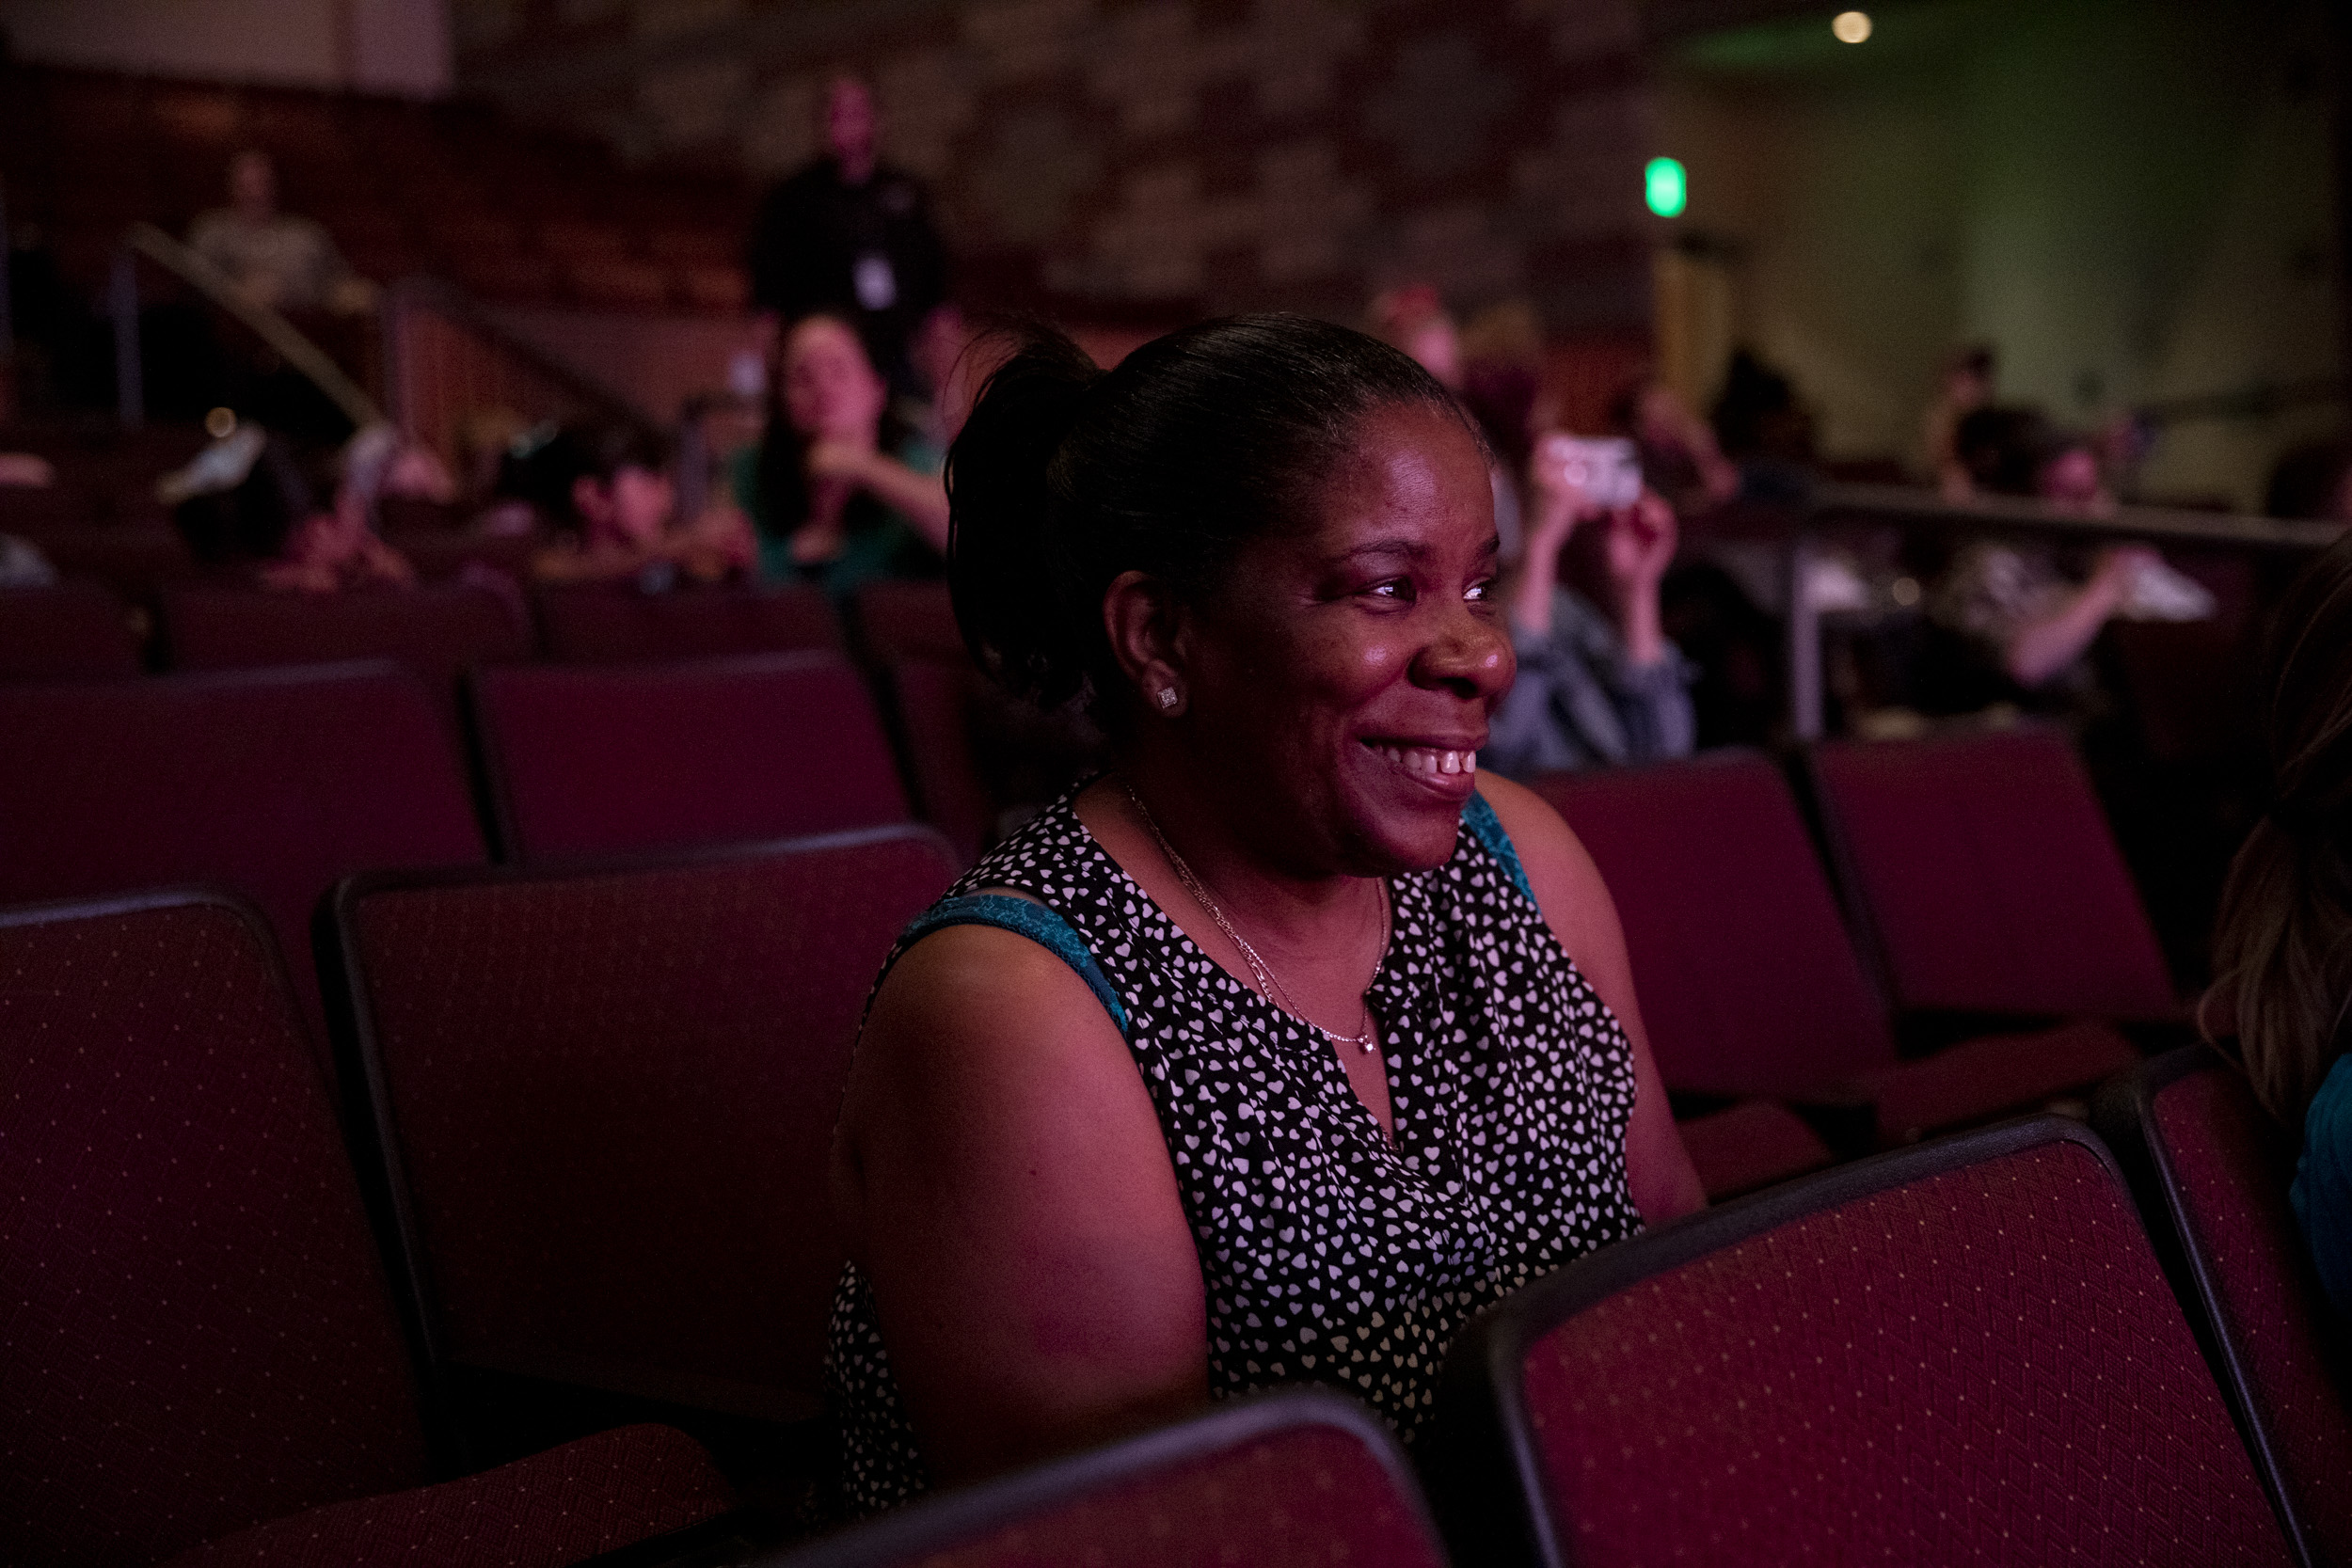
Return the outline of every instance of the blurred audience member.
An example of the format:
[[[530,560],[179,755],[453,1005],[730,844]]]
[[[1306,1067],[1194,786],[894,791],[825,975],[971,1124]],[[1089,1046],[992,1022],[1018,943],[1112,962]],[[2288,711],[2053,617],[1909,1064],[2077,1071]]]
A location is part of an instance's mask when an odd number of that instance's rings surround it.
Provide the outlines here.
[[[2003,695],[2046,693],[2062,704],[2085,705],[2096,683],[2083,657],[2108,621],[2119,616],[2188,620],[2212,614],[2212,597],[2199,585],[2169,568],[2153,547],[2135,544],[2102,549],[2079,577],[2069,572],[2055,546],[2039,540],[2014,543],[1979,541],[1963,547],[1929,594],[1930,617],[1970,642],[2016,690]],[[2030,497],[2058,511],[2100,517],[2115,510],[2095,449],[2088,438],[2059,432],[2030,410],[1986,406],[1960,420],[1954,450],[1973,493]]]
[[[1995,357],[1992,347],[1980,344],[1959,350],[1946,360],[1938,394],[1923,419],[1923,443],[1929,469],[1946,499],[1963,499],[1972,492],[1974,481],[1959,451],[1960,424],[1969,416],[1991,403],[1994,394]]]
[[[1436,288],[1424,283],[1414,283],[1385,291],[1375,296],[1370,305],[1368,329],[1374,335],[1407,355],[1450,390],[1460,391],[1464,378],[1464,359],[1459,328]]]
[[[1724,455],[1712,430],[1691,411],[1678,393],[1660,380],[1647,379],[1620,393],[1610,409],[1613,429],[1636,441],[1645,483],[1679,515],[1708,511],[1735,498],[1742,487],[1740,471]]]
[[[1369,305],[1369,331],[1411,357],[1457,397],[1484,432],[1494,461],[1489,471],[1503,560],[1516,562],[1523,551],[1527,499],[1521,485],[1540,417],[1541,332],[1531,307],[1507,302],[1482,312],[1477,320],[1479,355],[1472,358],[1468,341],[1434,286],[1414,283],[1381,293]]]
[[[410,587],[417,581],[414,569],[405,559],[377,534],[353,491],[339,486],[332,507],[310,512],[292,531],[277,560],[261,564],[256,577],[262,586],[281,591],[324,594],[368,586]]]
[[[757,530],[762,575],[771,580],[812,582],[838,599],[877,578],[938,575],[947,544],[947,499],[941,479],[942,456],[892,408],[888,388],[867,357],[857,335],[840,318],[818,314],[800,323],[783,340],[771,383],[770,421],[760,442],[737,453],[730,477],[736,499]]]
[[[1816,456],[1814,421],[1788,377],[1771,367],[1753,350],[1740,347],[1732,354],[1724,386],[1711,413],[1711,428],[1723,456],[1737,467],[1740,496],[1758,501],[1802,500],[1810,491]]]
[[[2271,637],[2268,736],[2276,798],[2238,851],[2223,893],[2214,949],[2215,985],[2199,1009],[2200,1024],[2217,1037],[2233,1036],[2255,1094],[2285,1128],[2301,1132],[2303,1147],[2290,1196],[2322,1284],[2340,1312],[2352,1313],[2352,536],[2340,540],[2297,578],[2280,604]]]
[[[914,369],[930,394],[908,419],[927,444],[944,453],[959,433],[988,374],[1009,355],[1000,342],[991,353],[992,337],[977,330],[956,305],[947,302],[930,313],[916,337],[911,352]]]
[[[0,588],[35,588],[54,586],[59,579],[56,568],[32,542],[11,535],[0,532]]]
[[[707,584],[753,570],[757,550],[743,515],[723,500],[684,527],[675,527],[675,494],[662,441],[641,428],[612,423],[564,426],[530,451],[522,464],[526,491],[559,538],[532,558],[532,573],[539,580],[559,583],[633,582],[649,591],[665,591],[679,579]]]
[[[205,565],[250,568],[262,587],[320,594],[370,585],[408,586],[416,579],[409,563],[375,534],[370,515],[374,478],[358,470],[371,455],[362,451],[332,487],[332,500],[323,509],[314,502],[318,489],[286,442],[247,422],[211,445],[183,468],[158,481],[157,498],[172,508],[175,526],[194,557]]]
[[[352,273],[324,229],[311,220],[280,212],[276,168],[266,153],[250,149],[232,159],[229,175],[230,207],[203,214],[191,228],[188,245],[219,271],[252,303],[281,310],[325,309],[354,315],[373,308],[376,295],[373,286]]]
[[[35,453],[8,451],[0,451],[0,487],[33,488],[48,488],[56,483],[55,468],[48,460]]]
[[[1530,474],[1531,515],[1525,557],[1505,593],[1519,673],[1493,717],[1482,764],[1515,778],[1552,769],[1633,764],[1689,754],[1694,745],[1688,667],[1661,626],[1660,585],[1675,555],[1677,532],[1676,515],[1664,500],[1645,487],[1632,503],[1611,510],[1596,505],[1546,442],[1539,444]],[[1599,550],[1606,605],[1597,606],[1561,580],[1562,555],[1576,530],[1589,523],[1606,530]]]
[[[2042,545],[1979,542],[1965,547],[1928,598],[1931,616],[1973,642],[2005,678],[2027,693],[2056,688],[2061,697],[2091,675],[2081,660],[2107,622],[2126,610],[2143,570],[2162,562],[2153,548],[2134,544],[2099,551],[2087,576],[2079,582],[2064,571],[2054,549]]]
[[[867,84],[845,73],[829,83],[822,110],[823,155],[773,187],[757,212],[747,255],[754,308],[769,316],[779,331],[816,312],[829,313],[854,326],[873,362],[898,392],[922,396],[934,388],[920,385],[910,354],[922,326],[946,299],[947,260],[922,185],[913,176],[879,159],[879,116]]]
[[[2352,446],[2338,440],[2308,442],[2290,449],[2274,466],[2266,487],[2265,508],[2266,515],[2276,518],[2352,522]]]

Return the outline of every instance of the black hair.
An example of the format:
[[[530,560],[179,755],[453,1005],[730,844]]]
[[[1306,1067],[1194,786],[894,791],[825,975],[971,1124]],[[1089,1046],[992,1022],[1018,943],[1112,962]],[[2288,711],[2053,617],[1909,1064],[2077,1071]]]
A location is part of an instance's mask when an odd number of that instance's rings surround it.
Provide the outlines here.
[[[1208,321],[1153,340],[1104,372],[1066,337],[1040,330],[989,378],[948,458],[950,592],[962,635],[981,667],[1010,693],[1051,708],[1084,695],[1106,727],[1121,722],[1124,682],[1102,618],[1104,591],[1122,572],[1142,571],[1195,603],[1216,591],[1241,547],[1259,536],[1311,526],[1312,489],[1343,455],[1363,416],[1381,405],[1422,404],[1453,416],[1475,442],[1480,434],[1449,391],[1407,356],[1368,335],[1312,318],[1269,313]]]
[[[2290,449],[2275,464],[2266,485],[2265,510],[2268,516],[2288,519],[2322,519],[2334,517],[2347,472],[2352,467],[2352,447],[2335,439],[2303,443]]]
[[[2078,442],[2057,430],[2045,417],[2033,409],[1991,405],[1970,411],[1959,421],[1954,434],[1954,454],[1979,488],[1990,493],[2026,497],[2035,496],[2041,469],[2047,462]]]
[[[524,438],[501,462],[497,493],[528,501],[548,525],[575,532],[585,531],[572,493],[578,481],[585,478],[608,484],[622,468],[635,467],[655,473],[664,472],[670,457],[666,443],[657,432],[636,423],[614,420],[571,423]]]
[[[314,510],[319,492],[294,448],[281,436],[271,435],[241,481],[230,488],[196,495],[179,502],[172,511],[173,524],[195,561],[203,565],[230,565],[276,560],[282,554],[290,535]]]

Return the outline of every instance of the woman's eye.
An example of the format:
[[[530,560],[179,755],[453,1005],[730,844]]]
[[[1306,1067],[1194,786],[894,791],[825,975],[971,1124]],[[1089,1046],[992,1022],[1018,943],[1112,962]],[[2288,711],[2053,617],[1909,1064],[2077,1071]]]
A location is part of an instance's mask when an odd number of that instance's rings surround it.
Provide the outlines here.
[[[1409,579],[1389,579],[1373,585],[1364,591],[1372,596],[1408,602],[1415,597],[1412,584]]]
[[[1493,596],[1495,581],[1492,578],[1472,584],[1465,592],[1464,597],[1466,601],[1474,603],[1490,601]]]

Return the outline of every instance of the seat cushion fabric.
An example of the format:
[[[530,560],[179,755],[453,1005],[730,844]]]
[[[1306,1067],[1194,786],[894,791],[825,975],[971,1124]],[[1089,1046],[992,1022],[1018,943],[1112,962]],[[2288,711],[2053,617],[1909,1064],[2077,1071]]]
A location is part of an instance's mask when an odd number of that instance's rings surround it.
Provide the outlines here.
[[[488,588],[468,585],[434,585],[404,590],[314,595],[202,585],[168,589],[163,598],[164,627],[175,668],[201,670],[380,658],[402,664],[439,689],[469,665],[527,657],[532,638],[516,606]]]
[[[733,1491],[697,1443],[671,1428],[642,1424],[585,1438],[476,1476],[428,1487],[342,1503],[247,1529],[174,1559],[170,1568],[557,1568],[703,1522],[735,1506]]]
[[[1618,909],[1639,985],[1644,1019],[1661,1075],[1671,1088],[1723,1095],[1804,1098],[1897,1059],[1882,1006],[1862,972],[1796,805],[1777,769],[1759,755],[1735,754],[1634,770],[1546,775],[1534,785],[1563,816],[1594,857]]]
[[[2285,1195],[2294,1173],[2294,1143],[2265,1113],[2241,1076],[2231,1069],[2209,1069],[2186,1074],[2156,1092],[2153,1127],[2168,1158],[2193,1245],[2217,1298],[2221,1332],[2241,1356],[2250,1402],[2270,1434],[2288,1492],[2323,1554],[2332,1560],[2352,1561],[2352,1408],[2331,1376],[2326,1346],[2342,1333],[2319,1291]]]
[[[1956,1043],[1931,1056],[1863,1077],[1859,1085],[1877,1108],[1879,1141],[1883,1148],[1913,1142],[1931,1132],[1960,1128],[2035,1107],[2059,1095],[2087,1089],[2141,1059],[2130,1042],[2110,1025],[2083,1022],[2026,1034],[1982,1037]]]
[[[923,1568],[1041,1568],[1049,1564],[1149,1564],[1151,1568],[1216,1568],[1244,1562],[1253,1568],[1440,1568],[1441,1560],[1410,1506],[1359,1440],[1335,1429],[1313,1427],[1273,1435],[1203,1459],[1134,1480],[1044,1514],[1033,1515],[962,1541],[942,1543],[920,1556]]]
[[[483,672],[475,687],[514,833],[513,858],[529,861],[741,843],[905,821],[908,814],[894,758],[866,687],[853,670],[834,654],[808,653],[676,665],[516,668]]]
[[[1676,1124],[1708,1199],[1718,1201],[1817,1170],[1833,1163],[1834,1153],[1809,1125],[1786,1108],[1764,1101],[1753,1101]]]
[[[1569,1553],[1587,1565],[1673,1561],[2185,1564],[2284,1562],[2285,1544],[2224,1405],[2120,1183],[2088,1148],[2063,1140],[2031,1147],[1818,1211],[1628,1286],[1536,1339],[1524,1355],[1524,1389],[1540,1465]]]
[[[344,669],[0,687],[0,902],[24,902],[188,882],[221,884],[255,899],[270,918],[309,1018],[318,1019],[315,969],[307,959],[310,911],[335,880],[363,869],[483,861],[485,848],[463,768],[445,719],[417,679],[378,666]]]
[[[69,581],[51,587],[0,589],[0,678],[96,678],[136,675],[139,670],[138,655],[122,603],[97,584]]]
[[[912,832],[866,842],[625,873],[381,891],[365,896],[351,918],[366,969],[376,1045],[421,1239],[440,1302],[444,1346],[458,1361],[648,1392],[756,1416],[797,1420],[817,1409],[826,1316],[845,1253],[829,1213],[828,1152],[864,1002],[898,930],[951,882],[955,868],[930,834]]]
[[[1814,755],[1819,775],[1884,952],[1899,1006],[2074,1017],[2169,1019],[2179,1007],[2159,947],[2087,774],[2062,736],[2026,729],[1917,741],[1825,744]]]
[[[814,588],[794,587],[776,590],[710,589],[647,594],[630,587],[540,588],[535,604],[548,657],[564,661],[618,661],[701,658],[798,649],[832,649],[840,646],[841,632],[831,604]]]
[[[425,1480],[427,1461],[409,1361],[326,1094],[254,928],[219,904],[199,904],[0,929],[0,1379],[9,1412],[0,1422],[0,1529],[9,1560],[76,1565],[142,1564],[258,1520]]]

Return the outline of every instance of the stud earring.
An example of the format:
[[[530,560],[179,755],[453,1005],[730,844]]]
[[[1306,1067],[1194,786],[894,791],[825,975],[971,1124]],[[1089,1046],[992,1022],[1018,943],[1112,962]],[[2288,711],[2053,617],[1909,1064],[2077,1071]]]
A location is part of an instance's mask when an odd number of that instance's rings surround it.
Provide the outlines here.
[[[1163,687],[1156,692],[1156,700],[1159,707],[1164,713],[1172,711],[1180,701],[1178,691],[1172,687]]]

